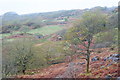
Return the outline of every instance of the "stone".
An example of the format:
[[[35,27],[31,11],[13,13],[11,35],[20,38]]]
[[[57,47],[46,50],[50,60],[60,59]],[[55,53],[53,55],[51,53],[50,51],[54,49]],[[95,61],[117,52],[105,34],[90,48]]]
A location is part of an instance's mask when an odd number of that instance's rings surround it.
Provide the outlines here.
[[[120,58],[114,58],[112,59],[114,62],[118,62],[120,59]]]
[[[75,63],[72,62],[68,64],[68,67],[72,67],[75,66]]]
[[[93,61],[98,61],[99,59],[99,57],[97,56],[91,59]]]
[[[108,59],[106,58],[102,59],[105,61]]]
[[[109,60],[113,60],[114,62],[118,62],[120,59],[120,54],[113,54],[108,57],[104,58],[104,61]]]
[[[113,64],[108,64],[107,67],[112,65]]]
[[[113,77],[111,75],[107,75],[106,77],[105,75],[106,80],[109,80]]]
[[[82,62],[84,63],[79,63],[78,61],[77,65],[82,65],[86,63]]]
[[[120,57],[120,54],[114,54],[111,56],[116,57]]]
[[[120,77],[117,77],[117,80],[120,80]]]

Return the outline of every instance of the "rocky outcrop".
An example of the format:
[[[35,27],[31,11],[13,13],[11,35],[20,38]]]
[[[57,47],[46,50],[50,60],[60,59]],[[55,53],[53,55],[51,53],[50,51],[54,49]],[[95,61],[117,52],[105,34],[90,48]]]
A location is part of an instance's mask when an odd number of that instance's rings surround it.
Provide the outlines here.
[[[111,60],[115,62],[119,62],[120,60],[120,54],[113,54],[108,57],[104,58],[104,61],[109,60]]]

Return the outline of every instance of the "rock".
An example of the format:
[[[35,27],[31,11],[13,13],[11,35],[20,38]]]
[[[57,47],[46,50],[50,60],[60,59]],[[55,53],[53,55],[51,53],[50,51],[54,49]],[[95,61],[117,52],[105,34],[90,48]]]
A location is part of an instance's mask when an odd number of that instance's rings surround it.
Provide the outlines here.
[[[75,66],[75,63],[72,62],[68,64],[68,67],[72,67]]]
[[[120,58],[114,58],[112,59],[114,62],[118,62],[120,59]]]
[[[120,77],[117,77],[117,80],[120,80]]]
[[[99,57],[97,56],[91,59],[93,61],[98,61],[99,59]]]
[[[105,60],[104,61],[112,59],[114,57],[107,57],[103,59]]]
[[[81,65],[82,65],[86,63],[81,63]]]
[[[108,59],[106,58],[102,59],[105,61]]]
[[[112,54],[114,55],[110,55],[113,57],[120,57],[120,54]]]
[[[113,77],[111,75],[107,75],[106,77],[105,75],[106,80],[109,80]]]
[[[84,63],[79,63],[78,61],[77,65],[82,65],[86,63],[82,62]]]
[[[107,57],[108,60],[109,58],[109,60],[114,58],[112,57]]]
[[[114,62],[118,62],[120,59],[120,54],[113,54],[108,57],[104,58],[104,61],[109,60],[113,60]]]
[[[113,64],[108,64],[107,67],[111,66]]]

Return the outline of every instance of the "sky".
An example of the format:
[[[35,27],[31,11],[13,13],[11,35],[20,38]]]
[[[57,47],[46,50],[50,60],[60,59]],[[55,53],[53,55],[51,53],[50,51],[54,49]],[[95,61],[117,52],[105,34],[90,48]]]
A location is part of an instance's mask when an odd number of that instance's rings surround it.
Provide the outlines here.
[[[47,12],[53,11],[64,10],[79,9],[91,8],[96,6],[109,7],[118,6],[118,4],[119,0],[0,0],[0,15],[1,15],[7,12],[15,12],[19,14],[27,14],[32,13]]]

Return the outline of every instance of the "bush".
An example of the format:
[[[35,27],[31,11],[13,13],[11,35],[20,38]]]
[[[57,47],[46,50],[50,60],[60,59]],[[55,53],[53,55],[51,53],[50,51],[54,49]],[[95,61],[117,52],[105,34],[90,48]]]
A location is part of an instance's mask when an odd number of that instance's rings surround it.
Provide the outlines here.
[[[29,65],[32,61],[31,60],[34,55],[33,56],[32,47],[32,42],[28,39],[22,39],[24,40],[18,39],[20,40],[17,40],[13,42],[6,43],[4,42],[5,44],[3,46],[3,65],[2,63],[3,69],[3,76],[5,77],[9,75],[13,75],[16,74],[21,73],[25,74],[25,72],[29,67]]]
[[[113,42],[111,43],[116,44],[118,41],[118,29],[116,27],[115,29],[111,29],[111,30],[105,32],[101,32],[95,35],[94,37],[96,42],[94,43],[98,43],[109,42]]]
[[[67,54],[68,52],[64,48],[63,42],[54,42],[50,41],[44,42],[42,46],[33,46],[35,45],[34,40],[32,40],[29,38],[23,38],[25,39],[20,38],[22,39],[17,39],[11,42],[9,42],[3,41],[3,65],[2,63],[3,69],[3,77],[7,77],[11,75],[26,74],[26,71],[32,69],[36,69],[40,68],[38,69],[54,64],[56,64],[64,62],[65,55],[69,55]]]

